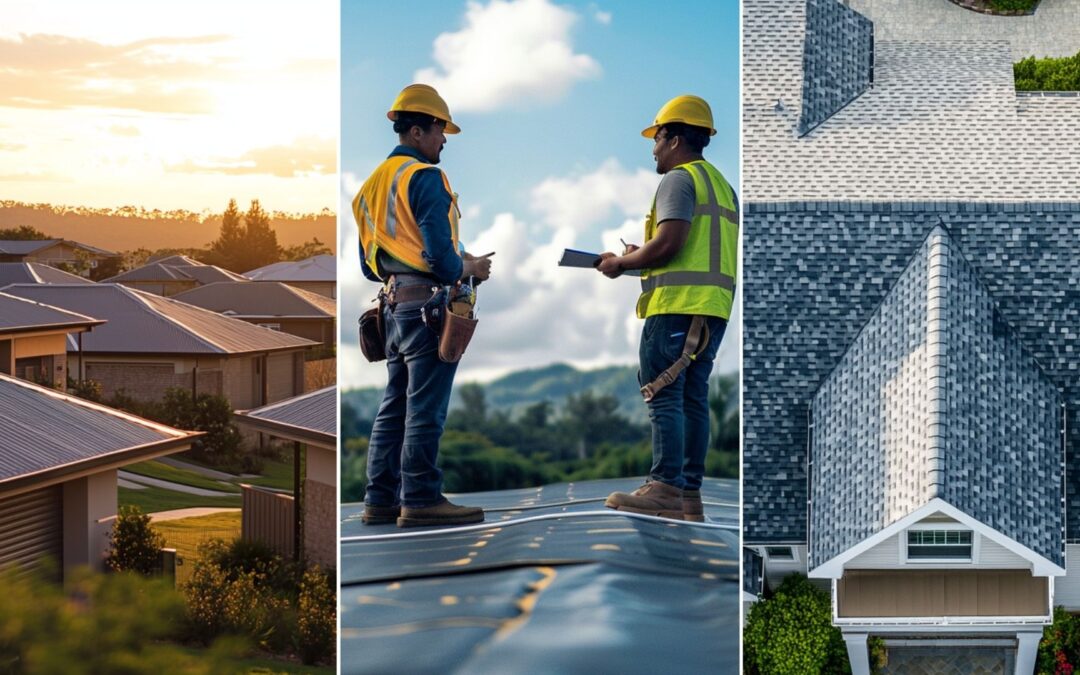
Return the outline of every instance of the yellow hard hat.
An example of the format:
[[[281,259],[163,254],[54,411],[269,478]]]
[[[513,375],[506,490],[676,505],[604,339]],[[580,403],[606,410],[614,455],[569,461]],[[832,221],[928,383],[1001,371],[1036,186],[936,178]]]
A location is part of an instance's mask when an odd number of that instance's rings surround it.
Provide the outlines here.
[[[429,85],[421,84],[413,84],[404,88],[397,96],[387,116],[392,121],[397,120],[397,112],[417,112],[430,115],[445,122],[445,133],[455,134],[460,132],[460,128],[452,122],[448,106],[435,89]]]
[[[704,99],[693,95],[680,95],[665,103],[657,114],[652,126],[641,131],[643,136],[650,139],[654,138],[660,126],[669,123],[677,122],[709,129],[711,135],[715,135],[717,131],[713,127],[713,119],[710,107]]]

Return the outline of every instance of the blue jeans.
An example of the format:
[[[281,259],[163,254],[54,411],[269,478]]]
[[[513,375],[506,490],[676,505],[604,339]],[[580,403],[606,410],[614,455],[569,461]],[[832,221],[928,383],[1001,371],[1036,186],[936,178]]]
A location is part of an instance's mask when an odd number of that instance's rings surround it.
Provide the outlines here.
[[[659,391],[648,405],[652,428],[653,463],[650,472],[650,478],[681,489],[696,490],[701,488],[709,442],[710,422],[708,399],[708,383],[715,357],[728,322],[718,317],[705,317],[710,333],[709,343],[698,357],[671,384]],[[645,320],[639,351],[639,381],[642,386],[652,381],[676,362],[681,355],[692,316],[671,314],[650,316]]]
[[[420,313],[424,300],[416,300],[384,308],[388,378],[386,389],[370,435],[367,462],[368,481],[364,503],[374,506],[394,506],[399,504],[412,508],[432,506],[442,499],[442,473],[435,465],[457,364],[439,361],[436,335],[421,322]]]

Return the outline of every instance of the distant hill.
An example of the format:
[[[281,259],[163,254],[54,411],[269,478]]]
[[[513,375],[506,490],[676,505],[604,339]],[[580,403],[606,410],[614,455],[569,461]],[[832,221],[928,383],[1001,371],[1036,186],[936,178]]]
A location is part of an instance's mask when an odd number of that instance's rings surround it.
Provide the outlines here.
[[[483,386],[488,409],[509,411],[514,417],[531,404],[545,400],[551,401],[556,410],[560,410],[569,394],[578,394],[590,388],[594,394],[613,394],[619,401],[619,411],[631,420],[642,423],[648,423],[647,409],[639,392],[636,366],[615,366],[586,371],[578,370],[566,364],[553,364],[541,368],[516,371]],[[383,393],[381,388],[363,388],[343,392],[342,396],[357,412],[360,419],[373,420]],[[451,409],[461,405],[457,389],[464,383],[458,382],[449,404]],[[738,400],[733,398],[733,405],[738,406]]]
[[[18,227],[24,225],[36,228],[52,237],[70,239],[105,249],[119,252],[141,248],[153,250],[165,248],[182,249],[204,247],[218,237],[221,224],[221,213],[148,210],[136,207],[121,207],[110,209],[34,204],[6,200],[0,202],[0,229]],[[319,213],[305,214],[271,213],[271,225],[277,234],[279,245],[286,247],[301,244],[315,236],[332,250],[336,250],[336,215],[327,208]]]

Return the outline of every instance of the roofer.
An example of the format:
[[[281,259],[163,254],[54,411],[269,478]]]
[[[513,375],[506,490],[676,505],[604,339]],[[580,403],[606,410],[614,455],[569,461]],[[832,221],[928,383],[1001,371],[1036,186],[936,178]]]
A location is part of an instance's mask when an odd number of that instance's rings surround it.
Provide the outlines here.
[[[448,134],[460,133],[445,102],[431,86],[414,83],[401,91],[387,114],[400,143],[364,183],[353,202],[353,213],[359,228],[363,272],[368,279],[383,283],[380,309],[389,380],[369,438],[364,524],[396,523],[399,527],[480,522],[484,518],[482,509],[451,504],[442,494],[442,473],[435,465],[457,363],[440,360],[437,336],[422,310],[438,288],[472,277],[485,281],[490,275],[490,258],[467,255],[459,244],[457,199],[444,172],[436,167]]]
[[[702,152],[715,132],[710,106],[700,97],[682,94],[666,103],[642,135],[655,141],[653,153],[657,172],[663,175],[645,224],[645,243],[640,247],[628,245],[621,256],[605,251],[597,269],[613,279],[626,270],[641,270],[642,291],[637,304],[637,317],[645,319],[639,351],[639,380],[652,423],[653,461],[648,482],[632,493],[612,493],[605,502],[608,508],[699,522],[704,520],[700,493],[709,439],[708,379],[732,309],[737,269],[738,219],[737,195],[718,170],[703,158]]]

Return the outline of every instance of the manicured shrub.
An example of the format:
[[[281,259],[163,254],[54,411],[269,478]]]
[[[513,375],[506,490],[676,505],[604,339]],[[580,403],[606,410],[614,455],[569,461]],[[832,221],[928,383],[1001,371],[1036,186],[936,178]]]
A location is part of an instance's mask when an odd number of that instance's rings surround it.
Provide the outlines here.
[[[831,625],[831,603],[828,594],[813,586],[803,575],[789,575],[771,597],[755,603],[748,614],[744,631],[744,668],[746,675],[806,675],[812,673],[835,675],[851,673],[845,646],[840,630]]]
[[[989,0],[990,6],[995,10],[1007,12],[1025,12],[1029,11],[1037,5],[1040,0]]]
[[[157,573],[160,549],[164,546],[164,538],[152,527],[149,515],[143,514],[137,506],[126,505],[121,507],[110,536],[110,550],[105,562],[107,568],[117,572],[130,571],[147,576]]]
[[[1022,91],[1080,91],[1080,52],[1075,55],[1067,57],[1038,59],[1031,57],[1022,60],[1014,65],[1014,76],[1016,89]]]

